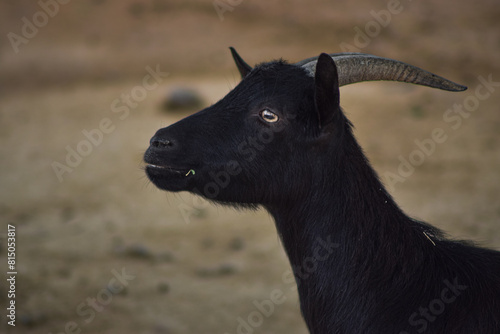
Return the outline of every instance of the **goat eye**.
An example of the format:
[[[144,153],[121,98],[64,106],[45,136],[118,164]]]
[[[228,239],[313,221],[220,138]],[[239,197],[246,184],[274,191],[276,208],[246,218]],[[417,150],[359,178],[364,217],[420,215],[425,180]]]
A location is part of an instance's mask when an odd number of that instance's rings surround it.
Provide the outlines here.
[[[267,109],[260,111],[260,115],[263,120],[270,123],[273,123],[279,120],[279,116],[272,112]]]

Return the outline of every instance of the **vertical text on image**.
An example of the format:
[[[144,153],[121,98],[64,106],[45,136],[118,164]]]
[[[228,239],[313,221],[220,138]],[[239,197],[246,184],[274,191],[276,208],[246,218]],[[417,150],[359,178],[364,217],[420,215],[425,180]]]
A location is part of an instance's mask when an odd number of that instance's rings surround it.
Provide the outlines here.
[[[6,274],[7,274],[8,289],[7,296],[9,301],[7,309],[7,318],[9,319],[8,324],[11,326],[15,326],[16,316],[16,300],[15,302],[16,294],[16,277],[17,273],[16,268],[16,229],[14,225],[8,224],[7,239],[7,248],[8,252],[7,257],[8,270]]]

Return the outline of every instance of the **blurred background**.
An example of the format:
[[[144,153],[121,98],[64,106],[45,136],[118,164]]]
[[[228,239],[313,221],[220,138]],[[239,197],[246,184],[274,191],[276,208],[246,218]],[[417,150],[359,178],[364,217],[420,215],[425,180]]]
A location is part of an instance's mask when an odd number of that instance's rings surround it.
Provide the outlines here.
[[[407,213],[443,229],[453,238],[471,239],[487,247],[500,248],[500,10],[497,0],[423,2],[407,0],[373,1],[320,1],[178,0],[95,0],[83,1],[44,0],[0,2],[0,241],[1,271],[7,272],[7,223],[17,227],[16,328],[7,325],[2,313],[1,331],[27,333],[305,333],[294,286],[284,278],[290,269],[271,219],[264,211],[240,212],[211,205],[188,194],[169,194],[156,189],[143,174],[142,155],[155,131],[221,99],[240,80],[227,47],[234,46],[250,65],[282,57],[293,62],[325,52],[357,51],[403,60],[470,87],[464,93],[452,93],[396,83],[367,83],[341,88],[341,103],[355,125],[357,137],[390,192]],[[446,139],[426,151],[417,144],[430,139],[435,129],[441,129]],[[258,306],[275,291],[282,291],[284,298],[264,313]],[[6,312],[8,286],[0,280],[1,309]],[[447,111],[462,106],[463,114]],[[410,161],[411,169],[403,170],[404,161]]]

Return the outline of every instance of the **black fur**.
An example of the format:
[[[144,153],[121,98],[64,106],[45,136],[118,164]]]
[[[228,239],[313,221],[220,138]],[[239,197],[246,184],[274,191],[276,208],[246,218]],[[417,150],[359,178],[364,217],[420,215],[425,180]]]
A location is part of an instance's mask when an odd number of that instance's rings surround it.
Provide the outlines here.
[[[403,213],[382,185],[354,137],[351,125],[339,106],[337,69],[329,56],[323,55],[319,57],[315,79],[307,76],[301,68],[279,61],[261,64],[249,71],[240,57],[238,67],[244,78],[240,84],[219,102],[156,133],[145,155],[147,175],[154,184],[167,191],[189,191],[220,203],[248,207],[264,206],[274,218],[297,281],[302,313],[311,333],[397,333],[500,333],[500,253],[461,242],[448,240],[436,228],[410,218]],[[278,122],[268,123],[259,114],[265,108],[279,116]]]

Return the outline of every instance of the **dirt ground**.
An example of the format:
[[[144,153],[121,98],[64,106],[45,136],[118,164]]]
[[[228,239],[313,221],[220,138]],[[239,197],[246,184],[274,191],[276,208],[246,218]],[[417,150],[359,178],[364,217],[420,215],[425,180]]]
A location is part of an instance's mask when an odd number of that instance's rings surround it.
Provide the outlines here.
[[[404,0],[378,1],[274,1],[98,0],[79,2],[44,0],[0,2],[0,153],[0,268],[7,278],[7,224],[16,226],[16,274],[15,299],[8,296],[10,286],[4,278],[0,283],[1,333],[133,333],[156,334],[199,333],[307,333],[300,314],[294,285],[284,278],[290,269],[270,217],[264,211],[242,212],[211,205],[191,195],[162,193],[149,183],[142,169],[142,155],[155,131],[195,111],[179,113],[165,112],[161,107],[167,95],[178,86],[197,90],[208,106],[224,96],[239,80],[227,47],[233,45],[250,65],[282,57],[294,62],[324,52],[359,51],[403,60],[469,86],[464,93],[452,93],[396,83],[365,83],[341,89],[341,101],[371,162],[405,212],[443,229],[453,238],[473,240],[485,246],[500,249],[500,4],[497,0],[424,2]],[[16,300],[16,327],[6,324],[9,301]],[[281,302],[266,310],[262,305],[278,292]],[[447,112],[459,105],[468,113],[459,114]],[[436,130],[440,133],[438,142],[432,138]],[[127,105],[123,96],[133,96]]]

